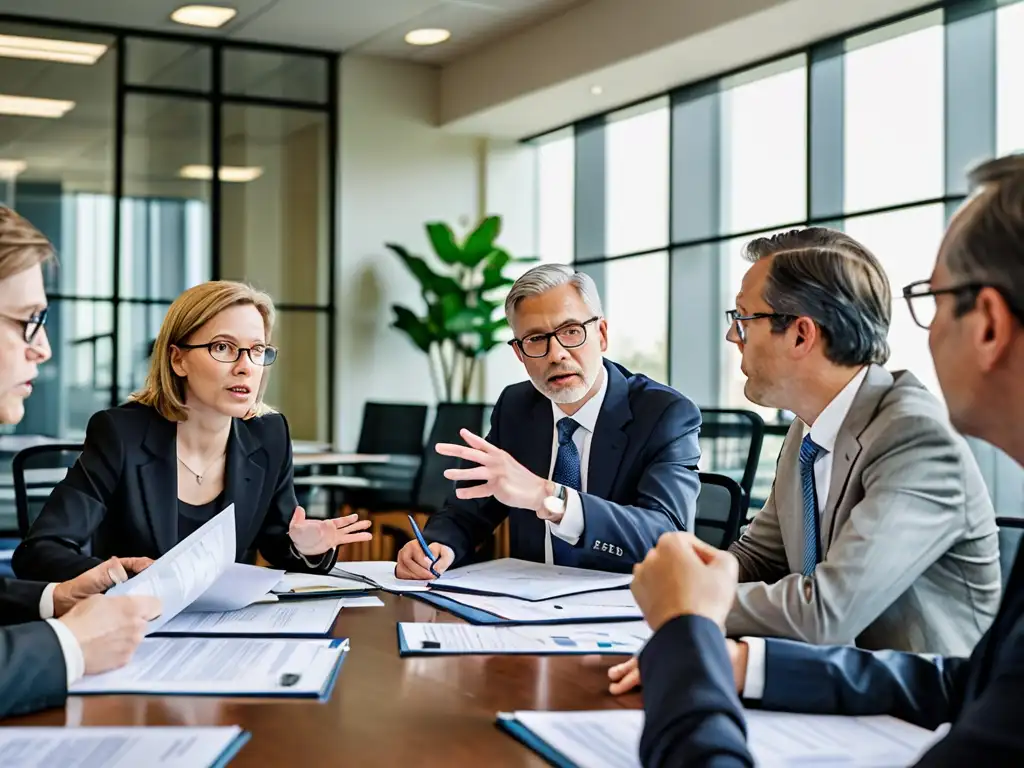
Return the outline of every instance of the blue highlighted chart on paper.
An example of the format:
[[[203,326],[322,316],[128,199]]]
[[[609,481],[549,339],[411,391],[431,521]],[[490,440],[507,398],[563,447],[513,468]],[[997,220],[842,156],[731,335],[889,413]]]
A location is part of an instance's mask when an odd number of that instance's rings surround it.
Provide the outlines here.
[[[652,632],[643,620],[617,623],[589,624],[503,626],[438,623],[400,623],[398,629],[400,655],[529,654],[537,655],[556,654],[598,654],[631,655],[640,651]]]

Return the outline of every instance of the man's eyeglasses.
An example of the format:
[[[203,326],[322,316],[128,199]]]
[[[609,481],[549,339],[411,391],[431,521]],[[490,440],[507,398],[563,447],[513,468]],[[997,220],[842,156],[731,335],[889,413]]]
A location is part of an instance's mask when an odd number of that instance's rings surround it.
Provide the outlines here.
[[[537,334],[532,334],[522,339],[512,339],[507,343],[511,346],[517,346],[526,357],[535,358],[545,357],[549,352],[551,338],[556,338],[563,348],[570,349],[582,346],[587,340],[587,325],[601,319],[598,315],[580,323],[570,323],[562,326],[549,333]]]
[[[32,344],[35,340],[46,323],[48,315],[48,307],[45,307],[41,310],[27,319],[18,318],[2,315],[6,319],[23,327],[23,335],[24,341],[28,344]]]
[[[259,366],[271,366],[275,361],[278,354],[277,348],[269,345],[256,345],[252,347],[240,347],[228,341],[215,341],[204,344],[180,344],[174,345],[182,349],[207,349],[211,357],[218,362],[229,363],[234,363],[239,360],[243,352],[247,353],[251,362]]]
[[[929,279],[914,282],[904,287],[902,293],[908,305],[912,317],[916,324],[927,331],[932,326],[937,310],[936,297],[940,295],[953,295],[956,301],[955,312],[960,315],[970,311],[976,302],[978,293],[984,288],[992,288],[1001,294],[1012,312],[1024,325],[1024,311],[1015,305],[1002,287],[986,283],[971,282],[933,290]]]
[[[792,317],[791,315],[776,313],[769,313],[761,312],[748,315],[741,315],[738,310],[734,309],[725,312],[730,327],[727,333],[727,339],[735,329],[736,337],[740,343],[746,343],[747,339],[747,335],[745,323],[759,319],[780,319]]]

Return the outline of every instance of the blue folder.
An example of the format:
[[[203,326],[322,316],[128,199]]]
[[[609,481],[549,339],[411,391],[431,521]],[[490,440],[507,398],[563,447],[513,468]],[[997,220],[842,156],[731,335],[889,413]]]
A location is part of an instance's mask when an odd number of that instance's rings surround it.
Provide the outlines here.
[[[414,592],[406,594],[443,610],[472,624],[481,625],[510,626],[537,625],[554,625],[567,623],[576,624],[620,622],[640,620],[636,615],[613,616],[584,618],[521,620],[512,620],[501,617],[489,612],[466,605],[451,598],[435,592]]]
[[[439,647],[410,647],[402,631],[401,623],[397,623],[396,627],[399,653],[399,657],[416,656],[445,655],[520,655],[541,656],[554,655],[558,656],[585,655],[619,655],[624,656],[633,655],[632,651],[623,651],[616,648],[616,644],[609,643],[599,650],[559,650],[543,651],[499,650],[489,651],[467,650],[450,650]],[[556,644],[564,648],[576,647],[575,642],[568,638],[555,638]]]
[[[315,699],[320,703],[326,703],[332,695],[340,671],[348,652],[347,648],[339,656],[333,669],[319,692],[300,691],[291,691],[287,689],[277,689],[255,693],[246,691],[241,692],[224,690],[214,692],[196,691],[177,691],[173,692],[159,691],[152,692],[132,690],[105,690],[100,692],[72,691],[69,695],[75,696],[112,695],[131,695],[146,696],[150,695],[230,698],[266,698]],[[348,641],[346,637],[332,641],[330,648],[336,648]]]
[[[210,768],[225,768],[237,755],[245,744],[250,740],[251,734],[243,729],[239,734],[225,749],[216,761],[210,765]]]
[[[578,768],[578,766],[561,753],[553,748],[545,741],[539,737],[521,723],[511,714],[499,713],[496,723],[499,729],[503,730],[525,746],[536,753],[556,768]]]

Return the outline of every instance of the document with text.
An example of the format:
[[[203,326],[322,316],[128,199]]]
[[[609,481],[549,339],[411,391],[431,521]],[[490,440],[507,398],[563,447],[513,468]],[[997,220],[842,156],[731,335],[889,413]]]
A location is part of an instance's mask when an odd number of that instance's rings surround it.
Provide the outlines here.
[[[445,572],[440,578],[430,584],[431,590],[468,592],[496,596],[505,596],[531,601],[538,601],[577,594],[621,588],[629,585],[632,580],[632,574],[615,573],[539,563],[509,558],[466,566]]]
[[[0,729],[0,764],[6,768],[112,768],[209,768],[226,765],[248,740],[249,735],[238,726],[208,727],[148,726],[126,727],[100,727],[87,726],[74,728],[56,727],[7,727]]]
[[[253,604],[267,597],[284,576],[285,571],[240,563],[230,562],[213,584],[185,609],[188,612],[233,611]]]
[[[334,677],[348,648],[348,640],[205,638],[147,638],[140,645],[131,662],[121,669],[85,677],[71,687],[69,694],[141,694],[247,696],[276,696],[318,698],[328,695]]]
[[[235,559],[236,537],[234,505],[231,504],[189,536],[180,542],[146,569],[122,584],[113,587],[105,593],[110,596],[123,595],[153,595],[161,600],[162,614],[148,623],[147,634],[157,631],[189,606],[215,583]]]
[[[399,623],[399,649],[401,655],[496,654],[585,654],[630,655],[639,651],[651,635],[649,627],[643,622],[607,623],[599,624],[526,626],[488,626],[433,622],[429,623]]]
[[[591,592],[539,601],[525,601],[517,598],[456,592],[447,592],[444,596],[448,599],[513,622],[551,622],[570,623],[576,621],[618,621],[641,620],[643,615],[631,591],[626,588],[596,592]]]
[[[347,605],[351,607],[371,607],[383,604],[377,597],[341,598],[259,604],[231,612],[182,613],[160,630],[160,635],[239,635],[262,636],[323,636],[329,633],[340,611]]]
[[[937,734],[889,716],[849,717],[784,713],[746,710],[749,748],[759,768],[838,766],[842,768],[896,767],[909,765],[938,738]],[[499,713],[498,724],[517,739],[526,741],[555,764],[585,768],[640,768],[639,745],[644,722],[643,710],[606,710],[602,711],[564,712],[538,711]]]

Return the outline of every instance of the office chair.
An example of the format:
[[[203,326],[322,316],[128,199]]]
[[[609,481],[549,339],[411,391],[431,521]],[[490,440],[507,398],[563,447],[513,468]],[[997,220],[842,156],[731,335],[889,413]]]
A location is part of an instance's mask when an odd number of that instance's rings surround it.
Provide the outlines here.
[[[726,549],[738,539],[746,505],[746,496],[737,481],[725,475],[700,472],[699,476],[701,484],[701,489],[697,501],[694,534],[703,541],[720,549]]]
[[[52,490],[64,477],[77,460],[83,448],[82,444],[56,444],[34,446],[23,449],[14,456],[12,463],[12,471],[19,535],[25,539],[32,524],[41,511]]]

